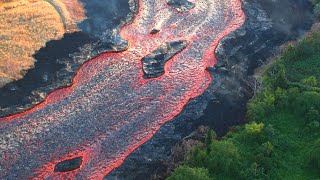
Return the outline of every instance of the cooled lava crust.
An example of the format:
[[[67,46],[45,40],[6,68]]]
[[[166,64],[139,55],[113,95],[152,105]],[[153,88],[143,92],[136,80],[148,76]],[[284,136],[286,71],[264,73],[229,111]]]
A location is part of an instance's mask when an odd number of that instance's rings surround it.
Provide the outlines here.
[[[129,154],[142,144],[151,138],[162,125],[180,113],[189,100],[202,94],[211,82],[211,77],[206,68],[215,64],[214,50],[221,39],[242,25],[245,19],[240,0],[202,0],[192,1],[195,7],[185,12],[180,12],[162,0],[139,0],[139,10],[132,23],[121,28],[120,33],[121,37],[130,43],[126,51],[115,53],[104,53],[82,65],[73,79],[72,86],[51,92],[44,102],[25,112],[0,119],[0,179],[26,179],[26,177],[34,179],[101,179],[112,170],[120,165]],[[180,52],[168,59],[164,67],[164,74],[154,78],[145,79],[142,67],[142,59],[153,52],[165,43],[188,41],[187,46]],[[65,163],[69,164],[74,158],[81,158],[81,164],[70,167],[70,171],[54,171]],[[150,34],[151,29],[160,29],[158,33]]]

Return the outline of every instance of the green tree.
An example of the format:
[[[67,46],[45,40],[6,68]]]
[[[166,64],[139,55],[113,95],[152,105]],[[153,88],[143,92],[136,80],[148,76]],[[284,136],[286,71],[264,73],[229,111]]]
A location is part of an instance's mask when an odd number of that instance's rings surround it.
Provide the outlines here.
[[[314,15],[315,13],[316,18],[320,19],[320,3],[317,3],[315,6],[314,11]]]
[[[270,157],[273,151],[274,151],[274,147],[272,143],[270,141],[266,141],[268,142],[262,144],[262,151],[265,155]]]
[[[240,156],[238,148],[231,142],[227,141],[214,141],[210,146],[211,152],[210,152],[205,160],[205,166],[209,171],[212,174],[222,174],[226,176],[236,177],[238,174],[240,167]]]
[[[266,175],[264,170],[258,163],[254,162],[255,163],[252,163],[250,167],[243,172],[244,179],[249,180],[261,180],[265,179]]]
[[[302,115],[306,115],[306,114],[311,108],[318,109],[316,110],[320,109],[320,93],[314,92],[304,92],[296,99],[295,106],[295,110]]]
[[[248,118],[253,121],[257,121],[263,119],[265,116],[266,115],[265,104],[261,102],[253,101],[249,103],[248,102],[248,106],[247,110],[248,108],[247,114]]]
[[[293,88],[289,88],[288,91],[288,102],[289,100],[288,105],[288,109],[291,111],[296,108],[296,99],[301,95],[300,90],[299,88],[295,87]]]
[[[279,87],[283,89],[286,89],[288,85],[288,79],[287,81],[286,71],[284,65],[281,63],[276,63],[273,68],[273,71],[271,72],[275,73],[269,77],[271,81],[271,83],[274,89],[278,88]]]
[[[309,123],[313,122],[318,121],[320,120],[320,114],[318,110],[312,107],[310,108],[306,115],[307,124],[308,123]]]
[[[310,156],[310,164],[312,168],[313,168],[320,173],[320,139],[316,141],[311,151]]]
[[[209,130],[207,134],[207,136],[205,140],[206,141],[206,145],[209,146],[213,141],[213,139],[214,141],[217,137],[216,133],[212,130]]]
[[[245,125],[245,131],[249,134],[254,134],[252,135],[260,134],[262,131],[264,127],[264,124],[263,123],[259,123],[259,124],[255,122],[251,122],[251,123]]]
[[[187,160],[188,164],[192,165],[193,166],[199,167],[204,166],[205,160],[207,158],[207,154],[206,150],[205,150],[201,147],[196,147],[191,153],[188,157]]]
[[[289,101],[289,99],[287,91],[283,89],[278,87],[275,92],[275,99],[277,107],[284,109],[288,107]]]
[[[177,168],[174,172],[167,180],[211,180],[214,178],[210,178],[209,174],[207,169],[201,168],[192,168],[188,166],[184,165]]]
[[[268,124],[270,125],[267,125],[264,129],[264,133],[263,133],[265,137],[266,140],[271,142],[275,142],[277,139],[277,134],[275,130],[272,125]]]
[[[273,92],[270,91],[272,90],[266,90],[255,100],[251,101],[248,105],[248,109],[247,114],[249,119],[253,121],[260,121],[266,117],[269,114],[274,111],[275,107],[275,96]]]
[[[317,83],[317,78],[314,76],[309,76],[309,77],[302,80],[302,83],[308,86],[317,86],[318,82]]]

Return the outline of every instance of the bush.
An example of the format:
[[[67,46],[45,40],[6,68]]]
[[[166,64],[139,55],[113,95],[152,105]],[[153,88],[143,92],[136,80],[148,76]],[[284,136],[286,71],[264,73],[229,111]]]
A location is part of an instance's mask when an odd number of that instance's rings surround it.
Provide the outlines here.
[[[314,13],[316,17],[316,18],[320,19],[320,3],[317,3],[314,8]]]
[[[211,152],[210,152],[205,160],[205,165],[208,169],[210,173],[215,174],[223,174],[228,175],[232,177],[236,177],[238,174],[240,167],[240,155],[238,149],[232,142],[226,141],[215,141],[217,142],[213,142],[210,146]]]
[[[208,170],[203,168],[193,168],[186,166],[179,166],[174,172],[167,180],[212,180],[209,175]]]
[[[263,152],[265,156],[271,156],[272,152],[274,151],[274,147],[272,143],[270,141],[266,141],[268,142],[262,144],[262,152]]]
[[[267,113],[265,107],[266,105],[264,103],[255,101],[251,101],[253,102],[248,103],[248,109],[247,114],[248,118],[252,121],[258,121],[264,119]]]
[[[320,93],[314,92],[304,92],[296,99],[295,106],[296,106],[295,108],[300,115],[306,115],[311,108],[318,110],[320,109]]]
[[[275,92],[275,99],[277,107],[278,107],[282,109],[288,109],[289,101],[289,99],[287,91],[278,87]]]
[[[188,164],[193,165],[191,166],[203,167],[205,166],[204,162],[207,157],[207,153],[209,153],[207,151],[200,147],[196,147],[192,152],[190,156],[187,159]],[[208,146],[207,149],[209,149]]]
[[[207,147],[217,138],[217,134],[212,130],[209,130],[208,132],[205,140]]]
[[[316,122],[314,121],[319,121],[320,119],[320,115],[319,111],[315,109],[313,107],[307,112],[306,117],[307,123]]]
[[[269,76],[270,80],[271,80],[271,84],[273,87],[275,89],[279,87],[283,89],[286,89],[288,85],[288,81],[287,79],[285,67],[282,63],[278,62],[272,68],[272,75]]]
[[[258,163],[254,162],[250,167],[243,172],[244,179],[249,180],[258,180],[267,179],[266,176],[265,171]]]
[[[317,86],[318,82],[317,83],[317,78],[315,76],[311,76],[302,80],[302,83],[308,86]]]
[[[271,90],[265,90],[257,99],[248,103],[248,109],[247,114],[248,118],[252,121],[260,121],[266,118],[268,114],[269,114],[275,110],[275,96]]]
[[[310,158],[310,163],[311,167],[315,169],[316,171],[320,172],[320,139],[317,141],[316,141],[311,151]]]
[[[288,96],[289,106],[290,109],[294,109],[295,107],[295,105],[294,105],[296,101],[297,97],[301,96],[300,95],[300,89],[296,87],[292,88],[289,88],[288,90],[288,94],[287,92]]]
[[[249,134],[254,134],[252,135],[260,134],[262,131],[264,127],[264,124],[263,123],[259,123],[259,124],[255,122],[251,122],[253,123],[246,124],[245,127],[245,131]]]
[[[275,130],[272,125],[269,124],[269,125],[264,128],[264,135],[266,140],[269,141],[275,142],[277,138],[277,134]]]
[[[320,3],[320,0],[311,0],[312,4],[315,5],[319,3]]]

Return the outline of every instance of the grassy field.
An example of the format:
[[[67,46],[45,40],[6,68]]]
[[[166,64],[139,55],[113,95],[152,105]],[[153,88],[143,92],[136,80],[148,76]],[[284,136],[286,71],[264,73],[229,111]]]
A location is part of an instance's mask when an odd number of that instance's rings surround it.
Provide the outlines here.
[[[50,40],[62,38],[65,32],[72,32],[77,30],[76,23],[84,18],[84,11],[81,4],[79,4],[76,0],[0,0],[0,58],[1,56],[0,65],[0,87],[9,81],[16,80],[22,78],[25,71],[34,66],[34,59],[32,56],[36,51],[45,46],[46,42],[50,41]]]

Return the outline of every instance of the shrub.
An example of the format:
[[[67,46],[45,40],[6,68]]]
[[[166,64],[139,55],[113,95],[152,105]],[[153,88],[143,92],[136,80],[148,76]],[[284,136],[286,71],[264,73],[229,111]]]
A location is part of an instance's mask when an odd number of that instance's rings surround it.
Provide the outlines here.
[[[210,146],[211,151],[208,155],[205,161],[205,164],[211,174],[222,174],[229,175],[232,177],[236,177],[239,171],[240,167],[240,155],[238,149],[232,142],[226,141],[214,141]]]
[[[260,121],[262,120],[275,109],[275,96],[271,90],[265,90],[256,100],[252,101],[248,104],[248,109],[247,114],[248,118],[252,121]]]
[[[251,122],[253,123],[246,124],[245,127],[245,131],[249,134],[255,134],[253,135],[257,134],[260,134],[262,131],[264,127],[264,124],[263,123],[259,123],[259,124],[255,122]]]
[[[312,4],[315,5],[319,3],[320,3],[320,0],[311,0]]]
[[[320,19],[320,3],[317,3],[314,8],[314,13],[316,17],[316,18]]]
[[[259,153],[253,157],[255,161],[263,171],[265,174],[269,174],[267,173],[273,168],[275,168],[273,163],[272,158],[269,157],[264,155],[263,153]]]
[[[244,179],[249,180],[254,180],[267,179],[266,176],[265,171],[258,163],[254,162],[250,167],[243,172]]]
[[[274,147],[272,143],[270,141],[266,141],[268,142],[262,144],[262,152],[267,156],[271,156],[272,152],[274,151]]]
[[[310,156],[310,163],[311,167],[315,169],[316,171],[320,172],[320,139],[317,141],[316,141],[311,151]]]
[[[287,108],[289,104],[289,100],[288,96],[287,91],[278,87],[275,92],[275,99],[277,107],[282,108],[282,109]]]
[[[201,167],[205,166],[204,164],[205,160],[207,157],[207,152],[201,147],[196,147],[192,152],[187,159],[188,164],[189,164],[193,166]],[[207,148],[208,150],[208,147]]]
[[[275,90],[278,87],[285,89],[287,88],[288,84],[288,80],[287,80],[285,68],[283,64],[279,63],[277,63],[273,68],[274,70],[272,71],[276,74],[272,75],[272,81],[271,79],[273,87]]]
[[[313,121],[309,123],[308,126],[309,128],[318,130],[318,129],[320,126],[320,122],[318,121]]]
[[[306,115],[306,119],[308,123],[318,121],[320,120],[320,116],[319,111],[315,109],[312,107],[307,113]]]
[[[297,97],[299,97],[300,93],[300,89],[296,87],[292,88],[289,88],[288,91],[287,95],[288,93],[288,98],[289,104],[294,104],[295,100],[296,102]],[[292,110],[294,108],[293,106]]]
[[[213,141],[214,140],[217,138],[217,134],[212,130],[209,130],[206,137],[205,141],[207,146],[208,147]]]
[[[264,128],[264,135],[266,139],[266,140],[274,142],[275,140],[276,142],[277,136],[276,132],[272,125],[269,124],[269,125]]]
[[[252,121],[256,121],[261,120],[266,116],[265,104],[261,102],[260,102],[253,101],[248,104],[248,109],[247,114],[248,118]]]
[[[317,110],[320,109],[320,93],[314,92],[304,92],[296,99],[295,106],[295,111],[296,109],[298,113],[302,115],[306,115],[306,112],[307,114],[309,110],[313,108]]]
[[[308,86],[317,86],[318,82],[317,83],[317,78],[315,76],[311,76],[302,80],[302,83]]]
[[[203,168],[193,168],[186,166],[179,166],[174,172],[167,180],[213,180],[209,176],[208,170]]]

